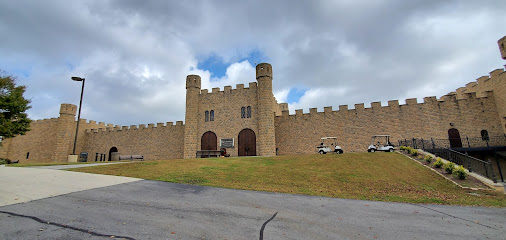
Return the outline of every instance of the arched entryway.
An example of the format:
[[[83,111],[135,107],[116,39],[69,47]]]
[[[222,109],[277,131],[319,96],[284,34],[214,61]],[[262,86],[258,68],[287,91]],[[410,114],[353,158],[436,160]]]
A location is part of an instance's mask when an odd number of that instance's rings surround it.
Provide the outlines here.
[[[460,136],[460,134],[458,130],[454,128],[452,128],[448,130],[449,141],[450,143],[450,148],[458,148],[462,147],[462,142]]]
[[[256,156],[256,136],[252,129],[244,129],[239,133],[238,138],[238,156]]]
[[[201,139],[201,150],[217,150],[217,137],[215,133],[211,131],[207,131],[209,132],[204,133]]]
[[[111,156],[113,152],[118,152],[118,149],[116,147],[112,147],[109,152],[108,159],[108,161],[111,161],[112,160]]]

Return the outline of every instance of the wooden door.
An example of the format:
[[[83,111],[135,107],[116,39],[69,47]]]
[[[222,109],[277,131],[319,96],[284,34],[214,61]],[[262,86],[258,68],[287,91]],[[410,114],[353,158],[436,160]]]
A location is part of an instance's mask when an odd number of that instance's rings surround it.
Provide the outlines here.
[[[239,133],[238,138],[238,156],[256,156],[256,136],[252,129],[244,129]]]
[[[460,148],[462,147],[462,143],[458,129],[452,128],[448,130],[448,134],[450,143],[450,148]]]
[[[217,137],[215,133],[210,131],[204,133],[201,139],[201,150],[217,150]]]

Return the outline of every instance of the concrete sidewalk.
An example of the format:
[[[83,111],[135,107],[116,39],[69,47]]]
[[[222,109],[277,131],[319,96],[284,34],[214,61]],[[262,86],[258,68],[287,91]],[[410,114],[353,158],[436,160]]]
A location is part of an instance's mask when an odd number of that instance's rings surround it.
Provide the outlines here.
[[[76,164],[64,165],[60,165],[40,166],[32,166],[28,168],[50,169],[54,169],[58,170],[75,168],[79,168],[97,166],[104,165],[119,164],[123,164],[135,162],[141,162],[139,161],[128,161],[123,162],[104,162],[85,164]]]
[[[2,186],[0,189],[0,206],[2,206],[19,203],[50,197],[86,190],[141,180],[136,178],[112,176],[86,173],[64,171],[51,169],[44,169],[20,167],[7,167],[1,164],[0,169],[0,182],[2,182]]]

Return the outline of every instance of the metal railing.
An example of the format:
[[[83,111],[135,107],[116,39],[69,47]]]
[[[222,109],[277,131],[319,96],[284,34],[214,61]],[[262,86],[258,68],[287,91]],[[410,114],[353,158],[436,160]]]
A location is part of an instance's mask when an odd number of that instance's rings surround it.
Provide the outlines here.
[[[452,162],[456,164],[464,166],[466,168],[471,172],[473,172],[490,179],[496,183],[497,181],[496,175],[495,175],[493,170],[491,161],[484,161],[459,152],[451,149],[447,147],[438,145],[436,139],[425,140],[423,139],[415,139],[411,139],[399,140],[399,145],[404,146],[411,147],[417,149],[421,149],[425,151]]]
[[[506,146],[506,134],[501,136],[483,137],[469,137],[459,138],[437,139],[433,139],[436,145],[448,148],[476,148],[489,147]]]

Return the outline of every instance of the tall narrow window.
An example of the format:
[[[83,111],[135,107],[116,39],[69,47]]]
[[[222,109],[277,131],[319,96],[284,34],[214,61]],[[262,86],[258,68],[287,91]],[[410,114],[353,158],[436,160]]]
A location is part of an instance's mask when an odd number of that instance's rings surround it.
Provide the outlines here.
[[[30,154],[31,153],[27,152],[26,159],[28,159]]]
[[[245,118],[245,114],[246,116],[245,111],[245,107],[242,107],[241,110],[241,118]]]
[[[247,118],[251,118],[251,108],[249,105],[247,108]]]
[[[209,111],[205,111],[205,122],[208,122],[209,120]]]
[[[211,110],[210,113],[210,121],[214,121],[214,110]]]

